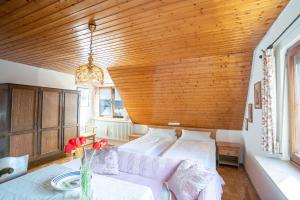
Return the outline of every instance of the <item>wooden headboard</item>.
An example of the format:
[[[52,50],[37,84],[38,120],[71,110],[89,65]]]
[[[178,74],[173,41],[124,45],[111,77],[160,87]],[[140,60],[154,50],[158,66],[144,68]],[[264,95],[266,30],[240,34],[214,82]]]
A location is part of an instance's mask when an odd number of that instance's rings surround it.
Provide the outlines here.
[[[211,132],[211,137],[212,139],[216,139],[216,131],[218,130],[214,129],[197,128],[187,127],[170,126],[169,126],[149,125],[148,124],[148,128],[155,128],[170,129],[172,129],[170,128],[175,129],[177,137],[180,137],[182,133],[182,129],[193,131],[198,131]]]

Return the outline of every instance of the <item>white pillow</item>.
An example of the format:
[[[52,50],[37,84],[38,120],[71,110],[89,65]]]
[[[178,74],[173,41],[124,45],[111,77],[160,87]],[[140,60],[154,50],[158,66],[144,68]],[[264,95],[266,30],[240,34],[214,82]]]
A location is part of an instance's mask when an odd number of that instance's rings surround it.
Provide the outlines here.
[[[175,195],[178,200],[193,200],[198,199],[199,193],[204,189],[205,189],[208,184],[212,179],[214,175],[214,173],[207,170],[204,167],[200,162],[188,160],[183,160],[172,176],[168,181],[167,184],[169,188]]]
[[[169,129],[153,128],[149,128],[148,133],[150,135],[160,137],[168,138],[172,138],[176,137],[176,134],[175,129]]]
[[[181,139],[189,140],[204,141],[209,141],[212,139],[210,138],[211,132],[200,131],[196,131],[184,130],[185,129],[182,130],[182,134],[180,138]]]

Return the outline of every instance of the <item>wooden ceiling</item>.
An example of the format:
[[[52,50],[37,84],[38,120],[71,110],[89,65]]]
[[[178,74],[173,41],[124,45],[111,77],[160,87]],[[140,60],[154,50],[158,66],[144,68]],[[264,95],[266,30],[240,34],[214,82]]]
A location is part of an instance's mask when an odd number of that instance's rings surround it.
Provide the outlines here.
[[[108,68],[111,76],[121,93],[125,106],[133,121],[140,124],[145,124],[166,125],[171,121],[180,122],[182,126],[189,127],[219,128],[232,130],[241,128],[245,106],[245,100],[247,95],[248,81],[250,70],[251,54],[247,53],[241,53],[228,56],[217,56],[203,57],[195,59],[187,59],[176,62],[153,66],[154,65],[148,65]]]
[[[177,91],[173,86],[165,82],[170,76],[173,81],[177,79],[180,84],[189,81],[186,87],[178,85],[178,91],[188,91],[193,90],[191,86],[200,86],[195,90],[199,97],[193,96],[189,93],[175,96],[180,102],[184,102],[187,96],[198,106],[189,108],[189,103],[172,113],[187,121],[189,112],[178,111],[181,109],[192,110],[196,108],[199,114],[193,116],[187,125],[208,128],[227,128],[240,129],[241,125],[248,84],[250,63],[253,50],[273,22],[288,2],[288,0],[159,0],[44,0],[37,1],[30,0],[0,0],[0,58],[3,59],[74,74],[74,69],[80,64],[86,63],[90,40],[87,22],[93,18],[98,26],[94,38],[95,63],[103,67],[109,67],[113,80],[119,89],[130,116],[136,122],[148,123],[164,125],[169,120],[173,119],[172,114],[159,112],[153,114],[151,119],[150,113],[160,109],[163,104],[169,97],[158,92],[162,90],[161,86],[156,84],[149,86],[148,79],[157,80],[164,85],[163,91]],[[206,121],[206,125],[197,121],[195,117],[202,115],[212,115],[213,111],[225,117],[227,122],[217,123],[215,119]],[[210,100],[212,105],[222,105],[218,111],[202,110],[204,106],[198,98]],[[203,81],[207,81],[203,76],[214,82],[219,89],[210,90]],[[148,95],[153,99],[142,110],[140,102]],[[225,77],[213,76],[222,72],[227,73]],[[190,80],[185,80],[190,74],[194,77]],[[223,94],[230,96],[223,101]],[[230,87],[231,93],[224,88]],[[140,98],[137,94],[145,95]],[[133,88],[137,93],[133,95]],[[236,90],[241,92],[235,95]],[[228,67],[228,72],[223,68]]]

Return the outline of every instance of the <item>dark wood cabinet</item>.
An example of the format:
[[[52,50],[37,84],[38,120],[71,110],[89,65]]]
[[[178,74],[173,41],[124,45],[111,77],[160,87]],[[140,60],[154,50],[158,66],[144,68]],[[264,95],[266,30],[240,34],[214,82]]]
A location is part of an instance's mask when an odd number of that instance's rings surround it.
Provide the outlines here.
[[[8,155],[9,147],[8,133],[9,129],[10,119],[10,113],[9,109],[10,105],[9,100],[9,88],[5,85],[0,85],[0,129],[0,157],[4,157],[4,156]]]
[[[3,136],[8,132],[10,119],[9,110],[10,103],[9,102],[9,91],[8,87],[4,85],[0,85],[0,109],[1,113],[0,118],[0,136]]]
[[[30,161],[33,162],[38,161],[59,155],[63,156],[63,146],[70,138],[78,136],[79,128],[79,91],[68,90],[40,87],[19,85],[15,84],[0,84],[0,91],[0,157],[8,156],[19,156],[27,154],[30,156]]]
[[[56,89],[41,88],[40,97],[40,117],[38,135],[39,135],[40,145],[39,152],[41,156],[45,156],[55,154],[60,152],[62,143],[61,127],[62,123],[61,124],[62,112],[62,90]]]
[[[2,157],[6,157],[4,156],[8,155],[8,137],[6,136],[0,136],[0,158]]]
[[[20,156],[28,154],[31,160],[33,160],[35,157],[35,134],[34,132],[25,132],[27,133],[14,134],[9,136],[10,144],[9,155],[12,156]]]
[[[14,86],[12,87],[11,88],[11,131],[9,132],[14,133],[24,131],[34,131],[36,127],[37,109],[37,102],[38,88],[30,87],[18,86]]]
[[[64,137],[63,140],[64,146],[68,141],[69,139],[77,136],[79,131],[79,103],[80,97],[78,92],[72,91],[64,91],[63,96],[64,96],[63,111],[63,133]]]
[[[38,104],[38,89],[37,87],[17,85],[8,85],[8,89],[10,100],[10,119],[9,140],[9,156],[19,156],[28,154],[30,156],[30,160],[33,160],[37,158],[37,126]]]

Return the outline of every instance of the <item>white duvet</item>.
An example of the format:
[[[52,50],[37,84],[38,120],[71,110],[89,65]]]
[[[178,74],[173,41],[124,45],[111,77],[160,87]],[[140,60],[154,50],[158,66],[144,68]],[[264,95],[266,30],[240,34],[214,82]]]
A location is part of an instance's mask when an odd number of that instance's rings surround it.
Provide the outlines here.
[[[216,174],[211,182],[207,186],[205,189],[200,192],[198,200],[221,200],[222,194],[223,193],[222,186],[224,183],[223,179],[219,175],[216,170],[216,153],[215,140],[200,141],[192,140],[178,139],[174,145],[162,154],[162,157],[185,160],[188,159],[195,160],[199,161],[204,164],[206,168],[210,169],[212,171],[216,172]]]
[[[163,137],[155,136],[148,134],[146,134],[146,135],[139,138],[123,145],[119,147],[122,150],[127,151],[144,154],[147,155],[158,156],[160,155],[167,149],[176,141],[176,137]]]
[[[204,164],[206,168],[211,169],[216,169],[216,153],[215,140],[212,139],[207,141],[200,141],[190,140],[178,139],[174,145],[165,152],[163,153],[162,157],[181,159],[183,160],[188,159],[201,161]]]

